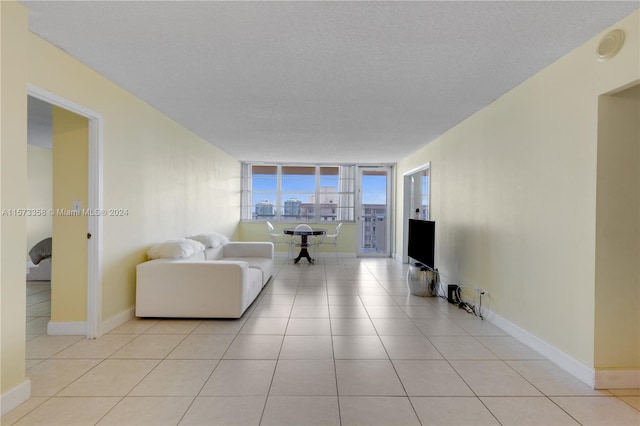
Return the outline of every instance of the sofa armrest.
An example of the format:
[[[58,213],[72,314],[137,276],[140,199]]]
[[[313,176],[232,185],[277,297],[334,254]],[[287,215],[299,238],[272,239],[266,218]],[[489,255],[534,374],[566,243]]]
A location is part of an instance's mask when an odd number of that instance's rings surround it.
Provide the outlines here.
[[[229,242],[223,246],[223,258],[259,257],[274,259],[274,246],[272,242]]]
[[[191,272],[188,276],[193,277],[200,274],[209,274],[213,272],[221,272],[224,270],[233,271],[237,273],[241,270],[248,268],[247,263],[242,261],[230,261],[218,260],[214,261],[204,260],[178,259],[155,259],[137,265],[136,267],[138,274],[150,271],[154,271],[154,273],[159,273],[172,271]]]
[[[150,289],[155,290],[159,288],[174,286],[181,290],[191,284],[200,285],[209,285],[213,282],[232,282],[241,283],[246,279],[248,263],[243,261],[213,261],[161,259],[156,259],[137,265],[136,270],[137,276],[136,285],[137,291]]]
[[[218,317],[239,317],[251,301],[246,293],[249,291],[249,272],[248,263],[243,261],[198,261],[158,259],[137,265],[136,292],[136,315],[144,317],[208,317],[214,311]]]

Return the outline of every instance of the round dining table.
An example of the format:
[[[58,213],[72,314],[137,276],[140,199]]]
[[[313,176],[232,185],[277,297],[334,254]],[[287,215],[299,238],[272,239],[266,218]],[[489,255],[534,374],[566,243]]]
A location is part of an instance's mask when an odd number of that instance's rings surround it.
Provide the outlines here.
[[[300,247],[300,251],[298,255],[294,260],[294,263],[298,263],[303,257],[306,258],[309,263],[314,264],[314,259],[310,255],[308,251],[308,237],[313,236],[326,235],[326,229],[317,228],[313,228],[309,231],[310,230],[297,230],[293,228],[285,228],[282,232],[286,235],[299,235],[301,238]]]

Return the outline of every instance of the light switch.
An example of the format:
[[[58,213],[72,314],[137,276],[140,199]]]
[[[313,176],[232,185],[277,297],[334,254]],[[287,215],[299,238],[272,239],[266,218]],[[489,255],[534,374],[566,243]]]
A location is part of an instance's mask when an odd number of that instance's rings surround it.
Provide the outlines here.
[[[78,212],[80,212],[82,208],[82,202],[78,200],[74,201],[73,202],[73,208],[72,206],[73,211]]]

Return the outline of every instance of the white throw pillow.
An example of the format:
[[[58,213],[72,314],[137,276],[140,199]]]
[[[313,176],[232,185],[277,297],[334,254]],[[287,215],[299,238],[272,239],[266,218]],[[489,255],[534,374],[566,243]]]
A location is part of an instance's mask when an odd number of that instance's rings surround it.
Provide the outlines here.
[[[210,233],[208,234],[202,234],[186,237],[189,239],[197,241],[203,244],[207,248],[216,248],[221,246],[229,242],[229,240],[226,236],[216,233]]]
[[[187,258],[196,253],[204,251],[205,249],[204,245],[197,241],[190,239],[177,239],[173,240],[169,240],[155,245],[146,252],[149,259],[172,259]]]

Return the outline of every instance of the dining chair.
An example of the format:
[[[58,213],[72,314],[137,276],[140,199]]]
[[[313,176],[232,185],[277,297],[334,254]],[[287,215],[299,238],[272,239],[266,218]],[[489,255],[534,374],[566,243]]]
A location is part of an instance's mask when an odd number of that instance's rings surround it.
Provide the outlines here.
[[[270,237],[275,247],[279,244],[286,245],[289,252],[288,257],[291,257],[291,238],[287,235],[283,233],[277,233],[274,227],[270,221],[266,221],[267,226]]]
[[[292,247],[302,248],[302,235],[296,234],[299,232],[307,232],[312,233],[312,227],[306,224],[300,224],[295,227],[294,234],[292,237]],[[310,234],[307,237],[306,247],[308,251],[311,250],[310,253],[313,259],[315,257],[315,251],[317,247],[317,238]]]
[[[318,249],[323,245],[331,245],[334,247],[334,251],[336,258],[337,263],[338,261],[337,246],[338,238],[341,228],[343,224],[339,223],[336,227],[334,234],[325,234],[316,244]]]

